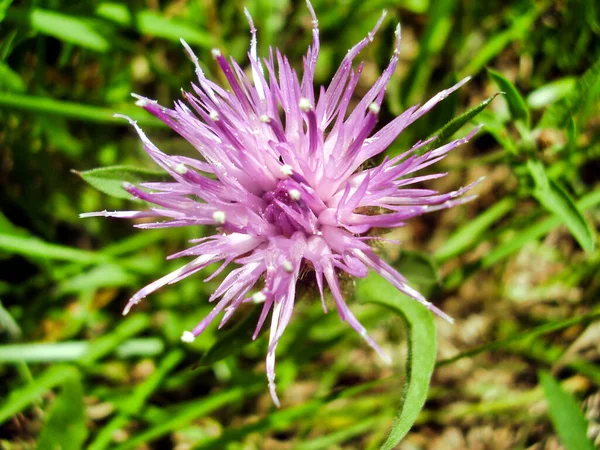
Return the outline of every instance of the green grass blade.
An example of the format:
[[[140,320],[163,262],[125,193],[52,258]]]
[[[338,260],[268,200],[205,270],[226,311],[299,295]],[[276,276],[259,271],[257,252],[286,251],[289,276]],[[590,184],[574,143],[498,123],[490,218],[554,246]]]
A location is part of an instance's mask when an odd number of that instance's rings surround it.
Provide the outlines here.
[[[523,230],[518,230],[511,238],[494,248],[482,258],[481,265],[485,268],[490,267],[520,249],[528,242],[542,237],[561,224],[561,219],[554,215],[541,220]],[[577,203],[577,207],[582,211],[584,211],[600,204],[600,190],[596,190],[581,198]]]
[[[367,279],[359,281],[356,295],[362,302],[378,304],[390,309],[401,317],[405,324],[407,332],[407,340],[409,348],[403,396],[400,407],[387,439],[381,448],[385,450],[393,449],[408,432],[416,420],[426,400],[431,377],[435,365],[436,353],[436,329],[432,313],[419,303],[400,293],[386,281],[372,273]]]
[[[499,221],[514,208],[516,202],[513,198],[505,197],[468,223],[459,229],[448,238],[440,249],[434,254],[435,261],[442,262],[459,255],[465,251],[473,247],[482,234]]]
[[[533,195],[545,208],[559,217],[577,240],[583,249],[589,252],[593,252],[595,245],[594,238],[591,227],[582,215],[575,202],[567,192],[547,177],[545,169],[541,162],[538,161],[528,160],[527,167],[535,183]]]
[[[548,410],[553,426],[566,450],[593,450],[595,447],[587,437],[587,429],[588,425],[583,413],[574,398],[561,387],[552,376],[551,374],[545,371],[540,371],[538,375],[548,403]]]
[[[81,365],[88,366],[94,363],[94,362],[110,353],[126,340],[144,330],[150,325],[150,317],[143,314],[134,314],[125,320],[120,322],[118,326],[110,333],[103,335],[90,343],[90,347],[86,353],[79,361]]]
[[[161,437],[175,430],[180,429],[187,424],[198,418],[203,417],[215,410],[221,408],[226,405],[239,402],[246,398],[252,390],[250,387],[231,387],[231,388],[209,395],[182,408],[169,414],[169,419],[135,435],[122,444],[114,447],[113,450],[126,450],[139,447],[143,443],[148,442]],[[256,386],[252,387],[256,390]]]
[[[140,126],[153,127],[165,127],[164,123],[145,112],[139,109],[116,107],[108,108],[85,105],[71,102],[56,100],[51,98],[9,93],[0,93],[0,107],[4,107],[31,112],[37,114],[47,114],[60,116],[75,120],[122,126],[129,126],[128,122],[118,117],[114,117],[115,112],[125,113],[135,120]]]
[[[217,46],[217,40],[210,34],[184,22],[161,16],[153,11],[145,10],[134,12],[132,17],[131,12],[127,5],[118,3],[106,2],[97,6],[95,13],[98,16],[116,23],[123,26],[134,26],[142,34],[163,38],[175,42],[179,43],[182,37],[188,44],[210,49]]]
[[[0,250],[7,252],[35,258],[41,258],[53,260],[60,260],[81,263],[103,263],[111,261],[108,256],[98,253],[46,242],[34,237],[25,237],[10,235],[4,233],[0,233]]]
[[[26,24],[34,30],[42,34],[52,36],[62,41],[77,45],[92,50],[103,53],[109,50],[111,46],[105,35],[101,33],[90,19],[82,17],[72,16],[49,10],[35,8],[28,10],[11,9],[7,13],[7,19],[22,24]]]
[[[60,395],[56,399],[50,410],[44,427],[41,432],[37,445],[37,449],[47,449],[78,450],[82,448],[88,433],[86,425],[86,417],[83,393],[83,388],[80,377],[76,376],[68,379],[63,383]]]
[[[514,334],[509,338],[488,343],[479,347],[468,350],[450,358],[439,361],[438,366],[451,364],[461,359],[475,356],[484,352],[490,351],[501,348],[506,348],[512,343],[529,339],[533,339],[563,329],[584,323],[589,323],[594,321],[600,319],[600,310],[595,312],[577,317],[546,323],[537,327]]]
[[[512,42],[517,41],[525,37],[530,30],[533,23],[543,11],[543,7],[536,7],[524,14],[518,15],[511,26],[507,29],[487,39],[485,45],[472,57],[464,68],[460,72],[459,78],[470,75],[475,75],[482,69],[507,46]]]
[[[598,59],[582,76],[577,82],[573,89],[561,100],[551,105],[544,113],[537,127],[538,128],[562,128],[566,126],[570,118],[577,113],[586,102],[594,100],[589,98],[591,92],[593,92],[595,86],[600,80],[600,59]]]
[[[12,390],[5,402],[0,408],[0,424],[21,411],[38,399],[45,393],[56,386],[63,383],[70,378],[77,377],[78,373],[76,369],[70,366],[53,366],[45,371],[42,375],[38,377],[32,382],[23,387]]]
[[[561,79],[550,82],[534,90],[527,96],[526,101],[529,107],[535,109],[539,109],[547,106],[563,98],[574,89],[577,81],[574,77],[566,77]]]
[[[89,351],[91,347],[91,343],[86,341],[76,341],[72,342],[44,343],[10,344],[0,345],[0,363],[18,363],[22,361],[33,363],[75,361],[85,356]],[[140,338],[136,339],[130,339],[118,345],[115,349],[115,354],[119,359],[123,359],[142,356],[147,357],[153,356],[161,353],[164,349],[164,343],[158,338]]]
[[[505,98],[507,102],[511,115],[514,120],[522,120],[529,128],[529,121],[530,121],[528,108],[523,98],[515,86],[508,79],[498,72],[488,68],[487,71],[490,77],[505,94]]]

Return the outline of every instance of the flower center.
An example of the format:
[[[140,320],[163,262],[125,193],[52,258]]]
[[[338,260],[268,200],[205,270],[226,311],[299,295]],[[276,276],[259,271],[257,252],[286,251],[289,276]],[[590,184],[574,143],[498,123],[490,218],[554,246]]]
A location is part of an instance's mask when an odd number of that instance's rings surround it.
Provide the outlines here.
[[[280,180],[274,190],[266,192],[261,198],[266,201],[267,205],[263,212],[263,217],[270,223],[278,227],[280,234],[290,238],[295,231],[306,231],[302,224],[307,211],[301,200],[302,194],[300,190],[287,180]]]

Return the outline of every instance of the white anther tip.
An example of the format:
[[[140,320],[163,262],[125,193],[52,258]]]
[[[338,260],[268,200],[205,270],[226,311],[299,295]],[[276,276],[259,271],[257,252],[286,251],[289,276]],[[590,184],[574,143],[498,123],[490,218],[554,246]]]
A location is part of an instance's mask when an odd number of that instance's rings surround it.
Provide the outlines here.
[[[376,103],[374,102],[370,104],[368,108],[370,112],[376,115],[380,112],[380,106]]]
[[[291,262],[287,260],[283,262],[282,266],[283,268],[286,272],[291,273],[293,272],[293,266]]]
[[[268,115],[264,114],[259,117],[259,120],[264,123],[270,123],[271,119]]]
[[[258,304],[263,303],[265,302],[267,298],[265,294],[261,291],[257,292],[252,296],[252,302]]]
[[[308,98],[301,98],[299,102],[299,108],[304,112],[309,112],[312,108],[312,106]]]
[[[181,337],[181,341],[187,343],[191,343],[195,341],[196,337],[192,332],[188,331],[184,331]]]
[[[288,192],[292,200],[296,201],[300,200],[301,196],[301,192],[297,189],[290,189]]]
[[[222,211],[218,210],[220,211],[215,211],[212,216],[214,221],[219,224],[224,224],[226,220],[226,215],[224,211]]]
[[[186,167],[182,162],[175,167],[175,172],[181,175],[185,175],[188,171],[187,167]]]
[[[282,174],[286,176],[291,176],[293,172],[293,169],[290,165],[286,164],[285,164],[280,167],[280,169]]]
[[[213,48],[211,51],[212,56],[215,58],[217,58],[221,56],[222,54],[220,50],[216,48]]]
[[[209,115],[210,119],[214,121],[218,121],[219,119],[219,114],[215,111],[211,111]]]

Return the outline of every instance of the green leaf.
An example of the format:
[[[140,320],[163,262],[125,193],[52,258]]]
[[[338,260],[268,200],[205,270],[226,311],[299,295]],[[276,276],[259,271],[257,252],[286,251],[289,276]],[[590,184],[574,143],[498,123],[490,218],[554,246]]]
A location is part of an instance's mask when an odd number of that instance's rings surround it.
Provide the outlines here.
[[[577,207],[574,201],[567,192],[554,182],[547,177],[544,167],[540,161],[528,160],[527,166],[535,184],[533,195],[546,209],[552,212],[560,218],[580,244],[582,248],[588,252],[594,251],[594,237],[591,228]]]
[[[566,450],[593,450],[595,447],[587,437],[587,421],[576,401],[569,393],[564,390],[551,374],[545,371],[540,371],[538,375],[548,403],[548,410],[553,426]]]
[[[81,380],[79,376],[75,376],[67,379],[63,384],[60,395],[57,398],[51,408],[44,427],[41,432],[39,440],[36,448],[43,449],[77,450],[81,449],[88,433],[86,425],[86,417]]]
[[[409,72],[403,82],[402,88],[400,92],[403,104],[411,104],[417,102],[418,97],[422,96],[435,67],[432,60],[443,48],[452,28],[454,21],[454,17],[453,12],[456,7],[457,0],[437,0],[430,3],[427,16],[428,20],[424,30],[419,39],[419,52],[415,60],[411,65]]]
[[[92,347],[92,343],[85,341],[76,341],[72,342],[46,343],[33,343],[0,345],[0,362],[5,363],[18,363],[22,361],[39,363],[44,362],[60,362],[75,361],[87,355]],[[139,338],[128,340],[117,346],[115,350],[115,355],[120,359],[143,356],[151,356],[159,354],[164,350],[164,343],[158,338]],[[0,308],[0,321],[2,317]]]
[[[32,382],[27,384],[21,388],[13,389],[8,397],[0,408],[0,424],[24,409],[30,404],[39,399],[44,393],[68,379],[78,376],[76,369],[69,366],[53,366],[45,371],[42,375],[38,377]]]
[[[577,81],[574,77],[566,77],[561,79],[553,81],[538,88],[530,93],[527,97],[526,101],[530,108],[537,109],[547,106],[561,99],[574,89]]]
[[[260,314],[262,309],[262,305],[255,305],[250,313],[241,321],[225,333],[220,333],[218,340],[202,357],[199,362],[200,365],[209,365],[221,360],[231,355],[239,353],[244,347],[252,342],[252,337],[257,325]]]
[[[195,45],[210,49],[216,46],[217,42],[213,36],[207,32],[200,30],[195,26],[159,15],[152,11],[146,10],[136,12],[132,15],[130,10],[126,4],[114,3],[109,2],[101,3],[95,10],[96,15],[124,26],[135,26],[140,33],[163,38],[179,43],[182,37],[188,44]]]
[[[106,108],[80,104],[76,103],[56,100],[51,98],[0,92],[0,106],[7,107],[19,110],[32,112],[36,114],[46,114],[60,116],[75,120],[100,123],[123,126],[128,126],[128,122],[119,117],[113,117],[117,107]],[[119,111],[125,113],[134,120],[141,126],[164,127],[164,123],[153,117],[149,113],[137,108],[125,108],[119,107]]]
[[[545,218],[522,230],[515,230],[506,241],[500,244],[487,253],[481,260],[481,267],[488,268],[522,248],[528,242],[540,238],[546,235],[553,229],[560,225],[560,217],[553,215],[550,217]],[[583,211],[585,211],[600,204],[600,190],[596,190],[581,198],[577,203],[577,208]]]
[[[540,128],[562,128],[566,126],[569,119],[579,111],[586,102],[591,100],[589,97],[595,86],[600,80],[600,58],[583,74],[574,87],[564,98],[550,106],[543,115],[537,127]]]
[[[484,212],[457,230],[446,240],[444,244],[434,255],[436,261],[442,262],[461,254],[474,246],[479,238],[491,227],[499,221],[514,208],[515,204],[514,198],[506,197],[496,203]]]
[[[23,93],[26,89],[25,84],[21,78],[19,74],[12,70],[6,63],[0,62],[0,87],[4,90]]]
[[[130,166],[112,166],[110,167],[104,167],[81,172],[75,171],[74,172],[95,188],[104,193],[114,197],[138,201],[131,196],[128,192],[123,189],[123,183],[128,182],[134,184],[138,184],[143,182],[160,181],[165,181],[167,176],[164,172],[138,168]]]
[[[61,295],[82,292],[96,291],[100,288],[107,287],[115,287],[130,286],[136,283],[137,277],[132,274],[119,265],[113,264],[103,264],[92,268],[88,271],[76,275],[61,282],[57,287],[56,292]]]
[[[360,280],[357,284],[357,297],[362,302],[379,304],[390,309],[401,317],[405,324],[409,352],[406,364],[406,376],[401,404],[387,439],[381,448],[385,450],[393,449],[408,432],[416,420],[426,400],[430,381],[435,364],[436,354],[436,329],[432,313],[419,303],[399,292],[385,280],[374,274],[370,274],[366,279]]]
[[[470,58],[468,63],[460,72],[459,78],[469,75],[473,75],[477,73],[490,61],[512,42],[520,40],[530,32],[532,24],[543,11],[543,6],[534,8],[523,14],[515,14],[516,18],[511,26],[504,31],[496,34],[488,39],[484,40],[485,44],[475,55]]]
[[[488,98],[476,106],[468,110],[459,116],[453,119],[434,133],[431,135],[437,137],[432,142],[419,151],[420,154],[424,153],[434,148],[436,148],[448,142],[453,135],[464,125],[475,117],[489,105],[498,94],[495,94]]]
[[[109,262],[109,257],[100,253],[82,250],[75,248],[49,243],[35,237],[23,237],[4,233],[0,233],[0,250],[35,258],[39,258],[68,261],[82,263]]]
[[[79,361],[82,366],[88,366],[92,364],[96,361],[109,354],[125,341],[131,337],[139,333],[150,326],[150,317],[143,314],[134,314],[121,322],[112,332],[105,334],[90,342],[90,346],[87,352]]]
[[[490,77],[504,93],[511,115],[514,120],[522,120],[529,127],[529,112],[526,104],[516,87],[505,77],[500,73],[488,68],[487,70]]]
[[[30,10],[24,10],[12,9],[7,12],[7,19],[19,23],[26,24],[39,33],[55,37],[60,40],[99,52],[105,52],[110,49],[110,44],[106,37],[98,29],[97,25],[91,20],[86,18],[67,15],[54,11],[35,8]]]

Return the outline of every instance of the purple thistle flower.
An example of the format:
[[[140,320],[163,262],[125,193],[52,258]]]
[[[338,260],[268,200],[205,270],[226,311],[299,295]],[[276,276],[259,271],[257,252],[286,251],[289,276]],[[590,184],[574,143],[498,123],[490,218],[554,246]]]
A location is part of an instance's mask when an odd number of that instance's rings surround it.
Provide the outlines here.
[[[233,58],[229,60],[216,49],[211,52],[232,88],[229,92],[206,78],[192,49],[181,41],[196,67],[198,83],[192,85],[193,93],[182,91],[186,103],[177,100],[172,110],[137,95],[137,104],[157,117],[191,143],[200,154],[200,159],[168,155],[160,151],[130,118],[149,156],[171,176],[173,181],[123,185],[130,194],[151,204],[150,210],[86,213],[82,217],[154,218],[158,221],[135,224],[139,228],[160,228],[204,224],[216,226],[218,231],[212,236],[190,241],[195,245],[168,258],[195,256],[192,261],[145,287],[131,297],[123,313],[159,288],[179,281],[218,261],[223,264],[209,279],[222,272],[231,263],[237,264],[209,299],[216,306],[193,330],[183,332],[182,341],[191,343],[222,311],[221,328],[243,302],[263,303],[262,310],[253,338],[257,336],[270,312],[271,318],[269,345],[266,361],[268,384],[274,403],[280,405],[275,390],[275,349],[292,316],[299,273],[313,270],[325,313],[324,286],[328,286],[342,321],[347,321],[387,362],[388,358],[349,309],[341,293],[338,273],[343,271],[355,277],[365,277],[371,268],[394,286],[448,321],[453,320],[407,284],[406,279],[376,255],[366,241],[374,238],[365,234],[372,228],[398,228],[412,217],[469,201],[472,197],[459,197],[476,183],[446,194],[427,189],[409,187],[416,183],[443,177],[443,173],[421,176],[412,174],[440,160],[475,133],[419,155],[416,151],[432,141],[420,142],[399,156],[387,158],[378,166],[362,170],[363,163],[386,150],[401,132],[466,82],[468,78],[434,96],[422,106],[413,106],[373,134],[385,89],[397,65],[400,42],[400,26],[396,28],[395,49],[387,68],[351,112],[347,110],[363,67],[352,68],[353,59],[372,41],[385,13],[367,36],[349,50],[327,88],[320,87],[316,94],[313,83],[320,46],[318,24],[312,5],[307,1],[313,21],[313,40],[304,59],[304,70],[301,80],[284,55],[272,48],[267,58],[257,58],[256,28],[246,10],[252,34],[249,56],[252,82]]]

